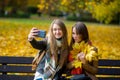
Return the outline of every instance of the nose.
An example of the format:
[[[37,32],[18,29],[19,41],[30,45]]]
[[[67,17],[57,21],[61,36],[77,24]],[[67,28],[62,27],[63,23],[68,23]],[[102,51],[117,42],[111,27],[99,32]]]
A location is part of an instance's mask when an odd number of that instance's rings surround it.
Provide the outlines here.
[[[77,34],[75,34],[74,37],[77,38]]]
[[[61,32],[57,29],[56,32],[57,33]]]

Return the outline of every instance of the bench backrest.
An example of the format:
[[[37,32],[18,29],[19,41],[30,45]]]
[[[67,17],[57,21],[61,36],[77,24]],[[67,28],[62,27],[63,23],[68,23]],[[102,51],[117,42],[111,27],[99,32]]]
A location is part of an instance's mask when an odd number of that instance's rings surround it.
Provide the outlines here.
[[[0,57],[0,80],[33,80],[34,76],[33,75],[34,71],[31,70],[31,63],[33,59],[33,57]]]
[[[120,60],[109,60],[103,59],[98,61],[100,62],[97,64],[99,64],[99,68],[97,78],[98,76],[99,80],[120,80]]]
[[[12,80],[33,80],[34,74],[33,76],[34,71],[31,70],[31,63],[33,59],[33,57],[5,57],[1,56],[0,59],[0,80],[2,79],[3,80],[9,80],[7,79]],[[120,60],[111,60],[101,59],[103,60],[99,60],[99,68],[97,76],[99,79],[100,80],[120,80]]]

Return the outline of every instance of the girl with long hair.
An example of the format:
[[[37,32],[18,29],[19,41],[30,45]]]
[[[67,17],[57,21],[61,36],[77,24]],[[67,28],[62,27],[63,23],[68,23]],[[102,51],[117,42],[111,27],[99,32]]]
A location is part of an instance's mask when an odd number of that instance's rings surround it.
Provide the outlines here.
[[[37,36],[38,36],[38,31],[40,31],[36,28],[32,28],[28,36],[28,40],[34,48],[41,50],[44,50],[42,49],[46,50],[46,53],[44,57],[40,63],[39,63],[37,68],[36,71],[35,75],[34,80],[42,79],[43,80],[59,80],[60,71],[66,63],[66,61],[68,53],[68,47],[67,34],[67,30],[65,25],[61,20],[57,19],[55,19],[51,24],[51,25],[49,29],[49,31],[45,39],[40,41],[38,41],[34,38]]]
[[[77,22],[72,28],[72,36],[70,44],[70,52],[68,58],[68,62],[69,62],[67,66],[67,67],[70,71],[70,74],[75,76],[79,78],[74,80],[97,80],[97,78],[95,76],[96,72],[97,74],[98,66],[98,61],[97,48],[94,46],[92,44],[89,38],[89,36],[87,28],[85,24],[81,22]],[[73,77],[72,77],[70,78],[75,78]],[[83,76],[80,76],[81,75]]]

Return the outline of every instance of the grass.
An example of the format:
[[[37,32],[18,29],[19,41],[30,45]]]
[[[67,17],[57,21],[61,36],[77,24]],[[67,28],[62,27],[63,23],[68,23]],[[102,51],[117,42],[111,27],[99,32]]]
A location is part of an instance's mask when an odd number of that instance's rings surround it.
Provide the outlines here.
[[[0,50],[1,56],[34,56],[36,54],[37,50],[33,49],[27,40],[27,35],[28,35],[31,28],[34,27],[48,31],[50,24],[51,23],[53,19],[51,18],[45,19],[39,18],[41,19],[25,19],[5,18],[0,18]],[[116,59],[120,59],[120,47],[119,49],[120,41],[120,26],[118,25],[107,25],[95,23],[89,23],[85,22],[85,23],[88,28],[89,33],[90,37],[91,40],[94,45],[98,48],[99,52],[99,58]],[[68,33],[68,40],[70,40],[71,35],[71,28],[74,23],[76,22],[68,21],[63,20],[67,27]]]

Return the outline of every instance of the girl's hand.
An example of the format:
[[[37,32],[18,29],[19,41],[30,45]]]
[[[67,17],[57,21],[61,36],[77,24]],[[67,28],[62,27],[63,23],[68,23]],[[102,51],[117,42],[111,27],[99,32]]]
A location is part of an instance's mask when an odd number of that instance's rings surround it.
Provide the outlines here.
[[[34,37],[35,38],[38,34],[39,30],[37,28],[33,27],[30,32],[28,36],[28,41],[32,41]]]
[[[67,64],[67,69],[71,69],[75,67],[72,65],[74,61],[72,61]]]
[[[85,58],[85,54],[82,52],[80,52],[77,56],[78,60],[79,60],[84,64],[87,62]]]

